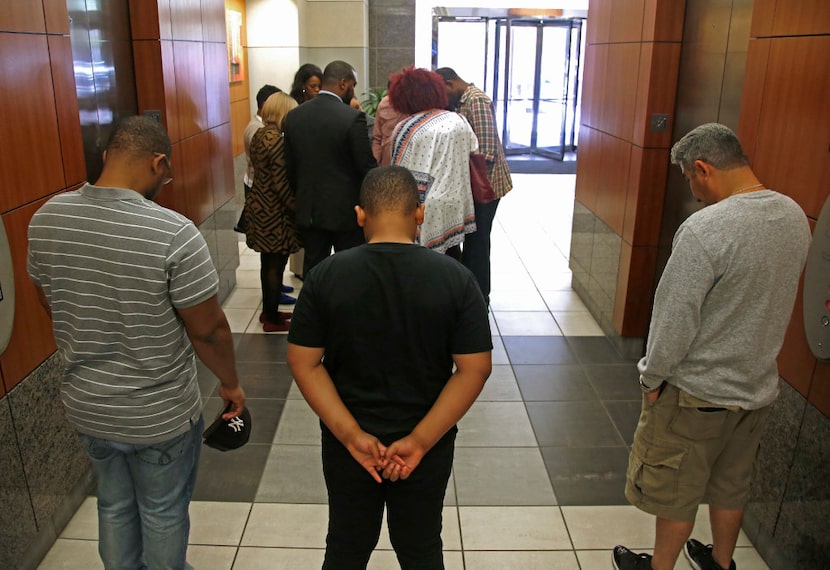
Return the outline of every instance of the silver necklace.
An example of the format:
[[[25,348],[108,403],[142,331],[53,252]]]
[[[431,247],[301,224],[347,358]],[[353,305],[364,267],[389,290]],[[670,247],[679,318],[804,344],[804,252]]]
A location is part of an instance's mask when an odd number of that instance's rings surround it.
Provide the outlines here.
[[[740,188],[732,192],[729,196],[732,196],[746,191],[755,188],[764,186],[761,182],[756,184]]]

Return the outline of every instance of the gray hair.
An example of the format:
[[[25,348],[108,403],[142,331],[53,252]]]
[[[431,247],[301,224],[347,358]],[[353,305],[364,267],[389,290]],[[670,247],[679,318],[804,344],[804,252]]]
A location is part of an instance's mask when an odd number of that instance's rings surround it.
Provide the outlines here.
[[[685,171],[692,171],[696,160],[700,160],[720,170],[726,170],[748,165],[748,160],[735,133],[726,126],[716,123],[708,123],[699,126],[688,133],[672,146],[671,153],[671,162],[679,166]]]

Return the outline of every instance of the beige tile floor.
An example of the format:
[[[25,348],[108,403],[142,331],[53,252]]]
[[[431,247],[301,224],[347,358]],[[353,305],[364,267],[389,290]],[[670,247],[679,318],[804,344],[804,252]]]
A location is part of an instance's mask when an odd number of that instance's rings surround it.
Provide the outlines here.
[[[499,335],[602,336],[601,330],[571,288],[567,261],[570,241],[574,177],[567,175],[514,175],[516,189],[501,203],[493,232],[493,283],[491,324],[494,335],[494,374],[475,406],[460,424],[455,478],[480,476],[464,459],[481,443],[513,453],[518,469],[527,469],[541,461],[534,435]],[[645,552],[652,546],[654,532],[652,518],[629,506],[557,506],[554,496],[543,492],[527,506],[475,506],[475,497],[456,496],[452,480],[444,512],[445,563],[448,570],[611,569],[611,548],[620,543]],[[268,461],[256,503],[194,502],[191,506],[192,527],[188,560],[198,570],[318,569],[322,561],[327,518],[325,504],[292,504],[267,501],[265,488],[279,486],[279,461]],[[94,570],[102,568],[97,552],[97,527],[94,498],[87,498],[40,566],[40,570]],[[258,256],[242,245],[237,288],[223,305],[234,332],[262,334],[257,318],[260,310]],[[288,453],[302,446],[320,445],[316,418],[292,387],[272,446]],[[741,570],[768,569],[742,532],[734,559]],[[373,570],[386,570],[399,568],[385,531],[368,567]],[[706,506],[700,510],[694,535],[705,543],[710,539]],[[675,568],[689,568],[682,557]],[[302,283],[289,275],[290,283],[298,287]],[[308,485],[321,485],[311,474]],[[492,428],[496,425],[511,425],[509,430]]]

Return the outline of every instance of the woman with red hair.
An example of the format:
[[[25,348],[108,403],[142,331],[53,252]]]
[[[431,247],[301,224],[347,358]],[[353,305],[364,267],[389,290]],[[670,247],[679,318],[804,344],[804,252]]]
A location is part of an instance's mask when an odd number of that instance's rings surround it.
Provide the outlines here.
[[[448,103],[445,83],[439,74],[421,68],[409,67],[392,76],[389,91],[389,98],[395,110],[410,116],[397,124],[393,136],[392,163],[409,169],[418,183],[421,199],[425,205],[424,222],[420,228],[418,240],[425,247],[460,258],[460,246],[466,234],[476,230],[469,171],[469,155],[478,149],[477,138],[466,120],[459,114],[444,110]]]

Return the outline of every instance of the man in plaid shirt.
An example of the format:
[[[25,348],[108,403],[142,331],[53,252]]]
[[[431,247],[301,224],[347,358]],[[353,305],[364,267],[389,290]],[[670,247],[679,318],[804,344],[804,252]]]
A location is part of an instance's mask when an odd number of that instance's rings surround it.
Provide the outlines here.
[[[490,281],[490,235],[493,222],[500,199],[512,189],[512,180],[497,130],[493,103],[488,95],[473,85],[462,80],[452,68],[446,67],[435,70],[444,79],[447,89],[450,109],[458,112],[467,119],[478,139],[479,152],[484,155],[488,169],[488,176],[496,196],[494,201],[484,204],[475,204],[476,232],[466,235],[463,247],[462,262],[476,277],[485,300],[489,307]]]

